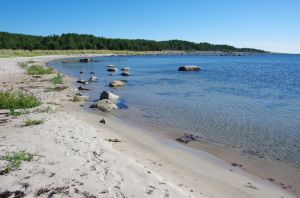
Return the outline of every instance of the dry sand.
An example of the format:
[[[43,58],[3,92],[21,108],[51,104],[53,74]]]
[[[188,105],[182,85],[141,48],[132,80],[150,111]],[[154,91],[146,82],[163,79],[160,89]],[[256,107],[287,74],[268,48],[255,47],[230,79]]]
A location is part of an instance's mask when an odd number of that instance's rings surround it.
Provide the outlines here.
[[[79,107],[79,103],[70,102],[76,91],[73,87],[60,92],[44,92],[44,88],[53,86],[49,81],[54,75],[46,75],[41,78],[35,78],[25,74],[24,70],[17,63],[32,60],[45,64],[50,60],[67,57],[68,56],[44,56],[31,58],[12,58],[0,59],[0,90],[23,90],[32,93],[41,98],[43,105],[34,109],[52,108],[50,112],[38,112],[32,109],[30,114],[26,114],[15,118],[5,114],[8,110],[1,110],[0,118],[3,122],[0,126],[0,155],[10,152],[24,150],[35,155],[32,162],[23,162],[18,169],[0,176],[0,193],[5,192],[9,193],[24,194],[28,197],[38,196],[43,197],[169,197],[287,197],[297,197],[266,180],[261,179],[227,163],[207,153],[178,144],[173,141],[155,136],[151,133],[123,122],[110,115],[104,115],[108,124],[100,124],[99,120],[103,117],[96,114],[88,113]],[[28,118],[41,118],[45,121],[40,125],[24,128],[23,123]],[[111,143],[106,140],[116,138],[122,142]],[[6,162],[0,159],[0,170],[5,166]],[[70,85],[72,79],[65,77],[66,83]]]

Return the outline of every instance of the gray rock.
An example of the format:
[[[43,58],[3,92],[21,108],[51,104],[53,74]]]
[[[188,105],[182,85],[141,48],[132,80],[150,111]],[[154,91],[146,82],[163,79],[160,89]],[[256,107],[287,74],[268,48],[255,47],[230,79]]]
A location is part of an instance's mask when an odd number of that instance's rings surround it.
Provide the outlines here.
[[[91,76],[89,80],[93,82],[97,81],[97,77],[94,75],[92,76]]]
[[[202,70],[199,66],[189,65],[184,65],[186,66],[182,66],[178,68],[178,71],[201,71]]]
[[[125,85],[125,82],[120,80],[115,80],[111,82],[110,82],[109,86],[112,87],[121,87]]]
[[[112,93],[113,92],[103,91],[100,96],[100,100],[105,99],[107,99],[114,103],[118,103],[117,102],[119,98],[119,96]]]
[[[103,99],[97,102],[97,103],[90,106],[90,108],[97,108],[104,112],[110,112],[114,110],[117,110],[118,108],[118,106],[110,101],[111,100],[105,99]]]

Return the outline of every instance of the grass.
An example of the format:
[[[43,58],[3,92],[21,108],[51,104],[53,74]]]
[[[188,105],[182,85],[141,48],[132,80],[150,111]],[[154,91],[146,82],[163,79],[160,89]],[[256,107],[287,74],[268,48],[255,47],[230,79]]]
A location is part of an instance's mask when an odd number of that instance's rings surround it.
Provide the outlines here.
[[[24,126],[32,126],[42,124],[44,121],[41,119],[29,119],[24,122]]]
[[[63,84],[63,76],[59,74],[57,74],[57,76],[52,79],[51,82],[54,84]]]
[[[0,109],[11,109],[11,111],[14,111],[14,109],[22,109],[35,107],[41,105],[41,101],[34,96],[32,95],[27,94],[23,92],[0,92]]]
[[[31,65],[33,66],[29,66],[27,69],[27,74],[30,75],[38,75],[51,74],[53,73],[53,69],[52,68],[48,68],[40,65]]]
[[[47,108],[39,108],[32,111],[27,110],[27,109],[19,111],[15,111],[15,109],[10,109],[10,115],[14,117],[16,117],[27,114],[32,113],[49,113],[53,111],[54,110],[50,107],[45,107]]]
[[[5,155],[0,157],[1,160],[4,160],[9,162],[4,169],[5,170],[1,170],[0,174],[5,174],[11,172],[13,170],[17,169],[21,165],[22,161],[26,161],[28,162],[33,160],[33,154],[27,153],[24,151],[19,151],[21,152],[16,152],[8,153]]]
[[[75,102],[80,102],[81,100],[81,98],[80,97],[76,95],[76,96],[73,97],[72,101]]]

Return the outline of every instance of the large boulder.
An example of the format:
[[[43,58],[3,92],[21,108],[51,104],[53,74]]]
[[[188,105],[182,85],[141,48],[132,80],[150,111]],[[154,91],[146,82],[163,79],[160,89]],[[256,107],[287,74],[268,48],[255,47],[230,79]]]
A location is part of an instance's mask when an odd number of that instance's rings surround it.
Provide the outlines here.
[[[110,112],[114,110],[117,110],[118,108],[118,106],[109,100],[107,99],[103,99],[97,102],[97,103],[90,106],[92,108],[97,108],[104,112]]]
[[[201,68],[199,66],[189,65],[184,65],[186,66],[182,66],[178,68],[178,71],[201,71]]]
[[[103,91],[100,96],[100,100],[105,99],[107,99],[114,103],[118,103],[117,102],[119,98],[119,96],[112,93],[113,92]]]
[[[125,82],[120,80],[115,80],[111,82],[110,82],[109,86],[112,87],[121,87],[125,85]]]

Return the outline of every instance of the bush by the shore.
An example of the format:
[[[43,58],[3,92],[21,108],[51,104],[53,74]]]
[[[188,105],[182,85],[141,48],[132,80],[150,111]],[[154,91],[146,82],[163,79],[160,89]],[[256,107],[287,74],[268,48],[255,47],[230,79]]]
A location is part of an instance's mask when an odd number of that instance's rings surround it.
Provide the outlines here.
[[[27,68],[27,73],[30,75],[41,75],[48,74],[52,74],[53,72],[52,68],[48,68],[38,65],[33,65]]]
[[[41,105],[41,101],[34,96],[21,92],[16,92],[18,93],[12,92],[0,92],[0,109],[19,109],[30,108],[35,107]]]

